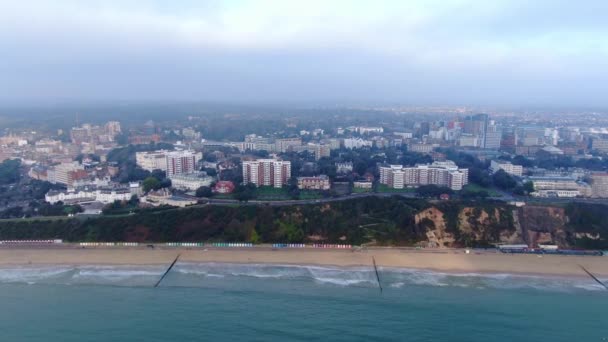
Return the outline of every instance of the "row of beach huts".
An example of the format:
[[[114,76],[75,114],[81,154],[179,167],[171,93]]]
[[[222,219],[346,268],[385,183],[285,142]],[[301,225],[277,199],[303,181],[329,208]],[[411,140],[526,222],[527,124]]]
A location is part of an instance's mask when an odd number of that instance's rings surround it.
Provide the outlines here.
[[[507,254],[550,254],[555,255],[608,256],[608,251],[586,250],[561,249],[556,245],[538,245],[538,247],[531,247],[525,244],[505,244],[496,246],[496,251]],[[216,242],[212,243],[194,242],[169,242],[162,244],[144,244],[136,242],[81,242],[75,244],[82,247],[131,247],[146,246],[150,247],[157,246],[190,248],[191,247],[239,248],[247,248],[257,246],[252,243],[240,242]],[[333,249],[351,249],[357,247],[349,244],[313,244],[291,243],[275,243],[270,245],[258,245],[262,247],[283,248],[310,248]],[[60,239],[47,239],[45,240],[0,240],[0,245],[11,246],[19,246],[17,245],[29,246],[60,245],[65,243]]]

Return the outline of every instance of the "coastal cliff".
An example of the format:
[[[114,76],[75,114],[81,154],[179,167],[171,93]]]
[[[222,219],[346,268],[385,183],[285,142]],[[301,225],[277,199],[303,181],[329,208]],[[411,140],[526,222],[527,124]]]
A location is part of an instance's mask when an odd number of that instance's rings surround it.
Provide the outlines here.
[[[256,243],[346,243],[355,245],[406,246],[418,246],[442,248],[457,247],[487,247],[499,243],[524,243],[532,245],[543,243],[554,243],[564,247],[600,249],[608,248],[608,219],[605,214],[607,205],[574,203],[563,206],[526,206],[519,208],[497,201],[433,201],[392,197],[388,198],[366,198],[320,204],[281,206],[202,206],[179,209],[171,208],[141,209],[130,215],[105,215],[94,217],[84,217],[18,220],[0,220],[0,240],[23,239],[63,239],[67,241],[125,241],[148,242],[184,241],[244,241]]]

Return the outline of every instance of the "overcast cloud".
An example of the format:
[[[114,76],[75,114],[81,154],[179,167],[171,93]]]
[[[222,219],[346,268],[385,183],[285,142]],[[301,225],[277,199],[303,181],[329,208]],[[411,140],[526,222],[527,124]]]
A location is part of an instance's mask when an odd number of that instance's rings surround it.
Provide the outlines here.
[[[48,1],[0,1],[0,101],[5,103],[73,101],[150,100],[179,100],[239,102],[372,103],[434,104],[567,105],[606,106],[608,73],[608,1],[515,0],[325,1],[254,0],[248,1],[106,1],[58,0]]]

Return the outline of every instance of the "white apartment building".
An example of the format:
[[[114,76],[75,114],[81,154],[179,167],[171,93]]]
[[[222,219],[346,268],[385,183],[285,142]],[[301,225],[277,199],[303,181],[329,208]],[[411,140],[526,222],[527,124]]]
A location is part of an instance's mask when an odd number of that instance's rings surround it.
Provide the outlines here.
[[[355,127],[354,130],[363,135],[371,133],[383,133],[384,131],[383,127],[374,127],[362,126],[358,126],[360,127]]]
[[[513,165],[511,162],[498,160],[492,160],[490,165],[490,169],[491,173],[495,173],[499,171],[500,170],[502,170],[509,174],[514,176],[521,177],[523,173],[523,167],[520,165]]]
[[[54,204],[58,202],[71,203],[77,203],[97,201],[107,204],[116,201],[126,201],[131,199],[132,195],[130,189],[126,188],[108,188],[82,187],[84,188],[71,189],[63,191],[50,190],[45,196],[45,201]]]
[[[295,146],[301,146],[302,144],[302,139],[300,138],[284,138],[282,139],[276,139],[275,142],[275,151],[279,152],[284,153],[290,150],[290,147]]]
[[[423,153],[430,153],[432,152],[434,148],[438,147],[440,145],[434,144],[411,144],[409,145],[408,146],[408,151],[412,152]]]
[[[171,182],[171,186],[177,189],[189,191],[194,191],[203,186],[210,186],[214,179],[214,178],[209,176],[204,172],[198,172],[200,173],[182,174],[178,174],[170,176]]]
[[[257,186],[272,186],[276,188],[281,188],[282,186],[287,184],[287,182],[291,177],[291,163],[288,161],[283,161],[275,159],[260,159],[252,161],[243,161],[243,184],[253,183]]]
[[[149,171],[158,170],[167,171],[167,161],[166,154],[169,152],[165,150],[159,150],[161,151],[140,152],[136,152],[136,164],[143,169]]]
[[[307,177],[298,177],[297,180],[299,189],[316,190],[330,190],[331,186],[329,178],[327,175],[319,175],[321,176]]]
[[[347,149],[351,149],[356,148],[358,149],[364,147],[371,147],[372,145],[372,141],[366,140],[364,140],[360,138],[348,138],[344,139],[344,147]]]
[[[591,196],[592,190],[588,184],[583,182],[579,182],[572,177],[540,177],[535,176],[531,177],[528,177],[528,181],[531,181],[534,187],[534,192],[530,195],[538,197],[573,197],[582,196],[584,197]]]
[[[433,184],[435,185],[446,186],[453,190],[461,190],[464,185],[468,184],[468,169],[460,169],[451,161],[435,162],[429,165],[418,165],[414,167],[404,167],[401,165],[388,165],[379,167],[380,179],[380,183],[395,189],[402,189],[408,186],[415,186]]]
[[[339,174],[347,174],[352,172],[353,170],[353,163],[351,162],[336,162],[335,164],[336,168],[336,172]]]

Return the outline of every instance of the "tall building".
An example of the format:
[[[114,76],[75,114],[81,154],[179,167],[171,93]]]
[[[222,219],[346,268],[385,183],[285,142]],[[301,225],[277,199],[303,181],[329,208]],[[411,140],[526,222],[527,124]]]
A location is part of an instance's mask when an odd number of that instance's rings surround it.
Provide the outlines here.
[[[193,173],[197,171],[197,166],[198,162],[202,159],[202,153],[189,150],[182,151],[175,151],[167,152],[166,155],[167,171],[166,169],[167,177],[171,178],[171,176],[181,174],[189,174]]]
[[[116,121],[108,121],[105,126],[107,134],[113,137],[121,133],[121,127],[120,122]]]
[[[401,189],[407,186],[429,185],[430,184],[448,187],[453,190],[461,190],[464,185],[468,184],[468,169],[460,169],[453,161],[447,161],[443,162],[435,162],[429,165],[418,165],[414,167],[404,167],[401,165],[388,165],[379,167],[380,179],[380,183],[395,189]]]
[[[498,126],[493,124],[488,126],[484,137],[483,144],[482,148],[489,149],[499,149],[501,146],[502,133]]]
[[[274,159],[260,159],[253,161],[243,161],[242,169],[243,175],[243,184],[253,183],[257,186],[272,186],[276,188],[281,188],[282,186],[287,184],[287,182],[291,177],[291,163],[288,161],[282,161]]]
[[[476,114],[478,115],[469,116],[465,118],[464,124],[463,133],[472,135],[477,138],[477,147],[486,148],[491,148],[486,146],[488,129],[490,124],[489,120],[489,116],[486,114]],[[493,146],[495,146],[495,141],[497,138],[497,133],[491,134],[490,143]],[[500,136],[498,136],[498,147],[495,148],[500,147]],[[496,132],[496,129],[493,130]]]

